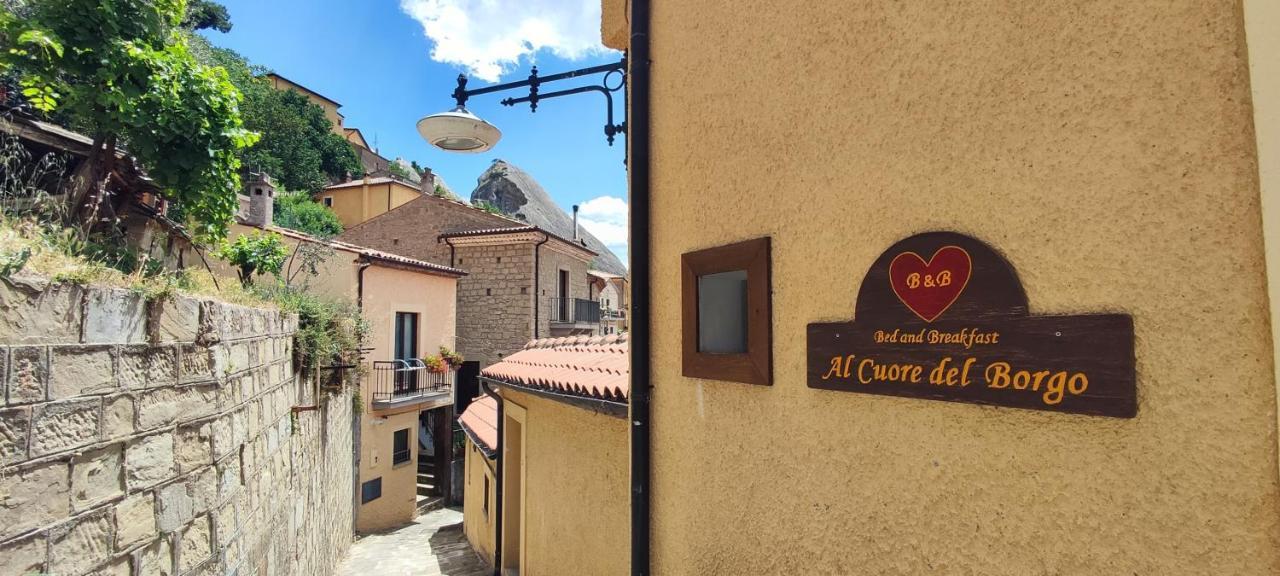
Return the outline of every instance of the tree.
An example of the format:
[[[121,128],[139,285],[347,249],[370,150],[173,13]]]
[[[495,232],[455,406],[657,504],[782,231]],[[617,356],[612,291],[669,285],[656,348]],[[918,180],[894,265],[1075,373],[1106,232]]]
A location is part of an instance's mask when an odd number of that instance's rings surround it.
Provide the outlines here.
[[[324,239],[331,238],[343,233],[343,225],[335,213],[327,207],[315,202],[305,193],[284,193],[276,195],[275,200],[273,222],[278,226],[300,231]]]
[[[94,138],[89,158],[81,164],[68,197],[68,220],[87,231],[131,198],[109,198],[107,182],[118,159],[118,148],[125,147],[170,199],[182,205],[189,222],[201,238],[223,238],[237,205],[236,194],[239,184],[240,151],[256,142],[257,135],[243,126],[239,110],[240,95],[223,69],[202,65],[193,58],[179,26],[185,11],[184,0],[34,0],[0,3],[0,72],[17,77],[24,97],[38,110],[47,113],[59,108],[75,116]]]
[[[288,253],[279,234],[255,232],[254,233],[240,236],[233,242],[224,243],[214,255],[237,267],[239,279],[244,287],[250,287],[255,276],[270,273],[276,276],[281,271]]]
[[[276,90],[265,80],[266,69],[253,65],[234,51],[215,47],[198,35],[191,35],[189,40],[194,56],[205,65],[222,67],[227,70],[229,79],[244,95],[241,110],[246,128],[263,134],[260,143],[242,153],[242,162],[253,169],[270,174],[284,189],[314,193],[330,183],[343,180],[346,175],[363,175],[363,168],[352,146],[342,137],[334,133],[322,109],[297,92]]]
[[[213,29],[223,33],[229,32],[233,27],[226,7],[220,3],[209,0],[188,0],[185,16],[182,22],[183,27],[192,30]]]
[[[412,178],[408,170],[400,163],[401,161],[397,159],[388,163],[388,171],[395,177],[404,181],[412,181]]]

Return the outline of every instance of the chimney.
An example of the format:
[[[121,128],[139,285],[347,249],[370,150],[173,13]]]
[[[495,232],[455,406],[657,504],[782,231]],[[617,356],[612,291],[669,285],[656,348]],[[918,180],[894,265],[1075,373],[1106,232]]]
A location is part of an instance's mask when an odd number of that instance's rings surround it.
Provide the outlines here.
[[[424,168],[420,175],[420,189],[423,194],[430,195],[435,195],[435,178],[431,168]]]
[[[573,240],[575,241],[579,240],[579,230],[578,219],[579,205],[572,205],[573,217]]]
[[[273,207],[275,187],[269,176],[264,173],[251,173],[246,181],[245,190],[249,198],[248,214],[244,219],[247,225],[264,228],[272,223],[273,215]]]

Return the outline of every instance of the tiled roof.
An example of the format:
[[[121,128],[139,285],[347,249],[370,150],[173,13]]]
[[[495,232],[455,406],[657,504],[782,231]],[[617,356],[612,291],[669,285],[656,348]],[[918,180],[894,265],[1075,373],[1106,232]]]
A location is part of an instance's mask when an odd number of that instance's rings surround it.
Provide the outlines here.
[[[588,247],[581,241],[566,239],[537,226],[527,225],[510,227],[466,230],[442,233],[438,238],[442,240],[450,238],[487,236],[534,232],[540,233],[570,245],[578,249],[594,255],[599,254]]]
[[[629,395],[628,335],[624,333],[604,336],[575,336],[541,339],[530,342],[524,348],[482,371],[482,376],[519,387],[622,404],[627,404]]]
[[[436,274],[457,277],[466,276],[468,272],[459,269],[389,253],[336,240],[324,240],[296,230],[270,225],[266,230],[303,241],[326,244],[333,248],[355,253],[367,259],[397,264]]]
[[[390,183],[397,183],[410,188],[418,188],[418,184],[393,177],[380,176],[378,177],[372,177],[367,179],[359,178],[346,182],[327,186],[322,190],[330,190],[354,187],[360,187],[366,184],[371,185],[376,185]]]
[[[459,418],[459,423],[470,438],[490,458],[496,455],[496,450],[498,445],[497,424],[497,402],[487,394],[473,400],[472,402]]]
[[[466,237],[527,232],[531,232],[540,230],[536,226],[528,225],[520,226],[496,228],[465,230],[441,234],[439,238]]]

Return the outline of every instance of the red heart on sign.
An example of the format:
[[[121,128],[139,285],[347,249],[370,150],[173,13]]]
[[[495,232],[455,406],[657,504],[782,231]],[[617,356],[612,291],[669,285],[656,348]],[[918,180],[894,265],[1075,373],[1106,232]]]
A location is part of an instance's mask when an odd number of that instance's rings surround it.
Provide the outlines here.
[[[957,246],[945,246],[935,252],[928,262],[914,252],[904,252],[895,257],[889,267],[890,284],[894,292],[903,303],[924,321],[931,322],[939,316],[957,300],[970,278],[972,265],[970,256],[965,250]]]

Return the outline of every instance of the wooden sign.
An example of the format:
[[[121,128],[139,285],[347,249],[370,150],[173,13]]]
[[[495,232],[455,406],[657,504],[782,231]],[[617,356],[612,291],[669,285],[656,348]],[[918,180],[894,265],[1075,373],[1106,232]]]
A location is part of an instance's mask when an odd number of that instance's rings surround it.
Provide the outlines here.
[[[881,255],[866,274],[859,292],[854,321],[808,325],[808,384],[813,388],[1129,418],[1137,411],[1133,321],[1129,315],[1029,316],[1026,295],[1011,265],[984,243],[964,235],[948,232],[929,232],[906,238]]]

